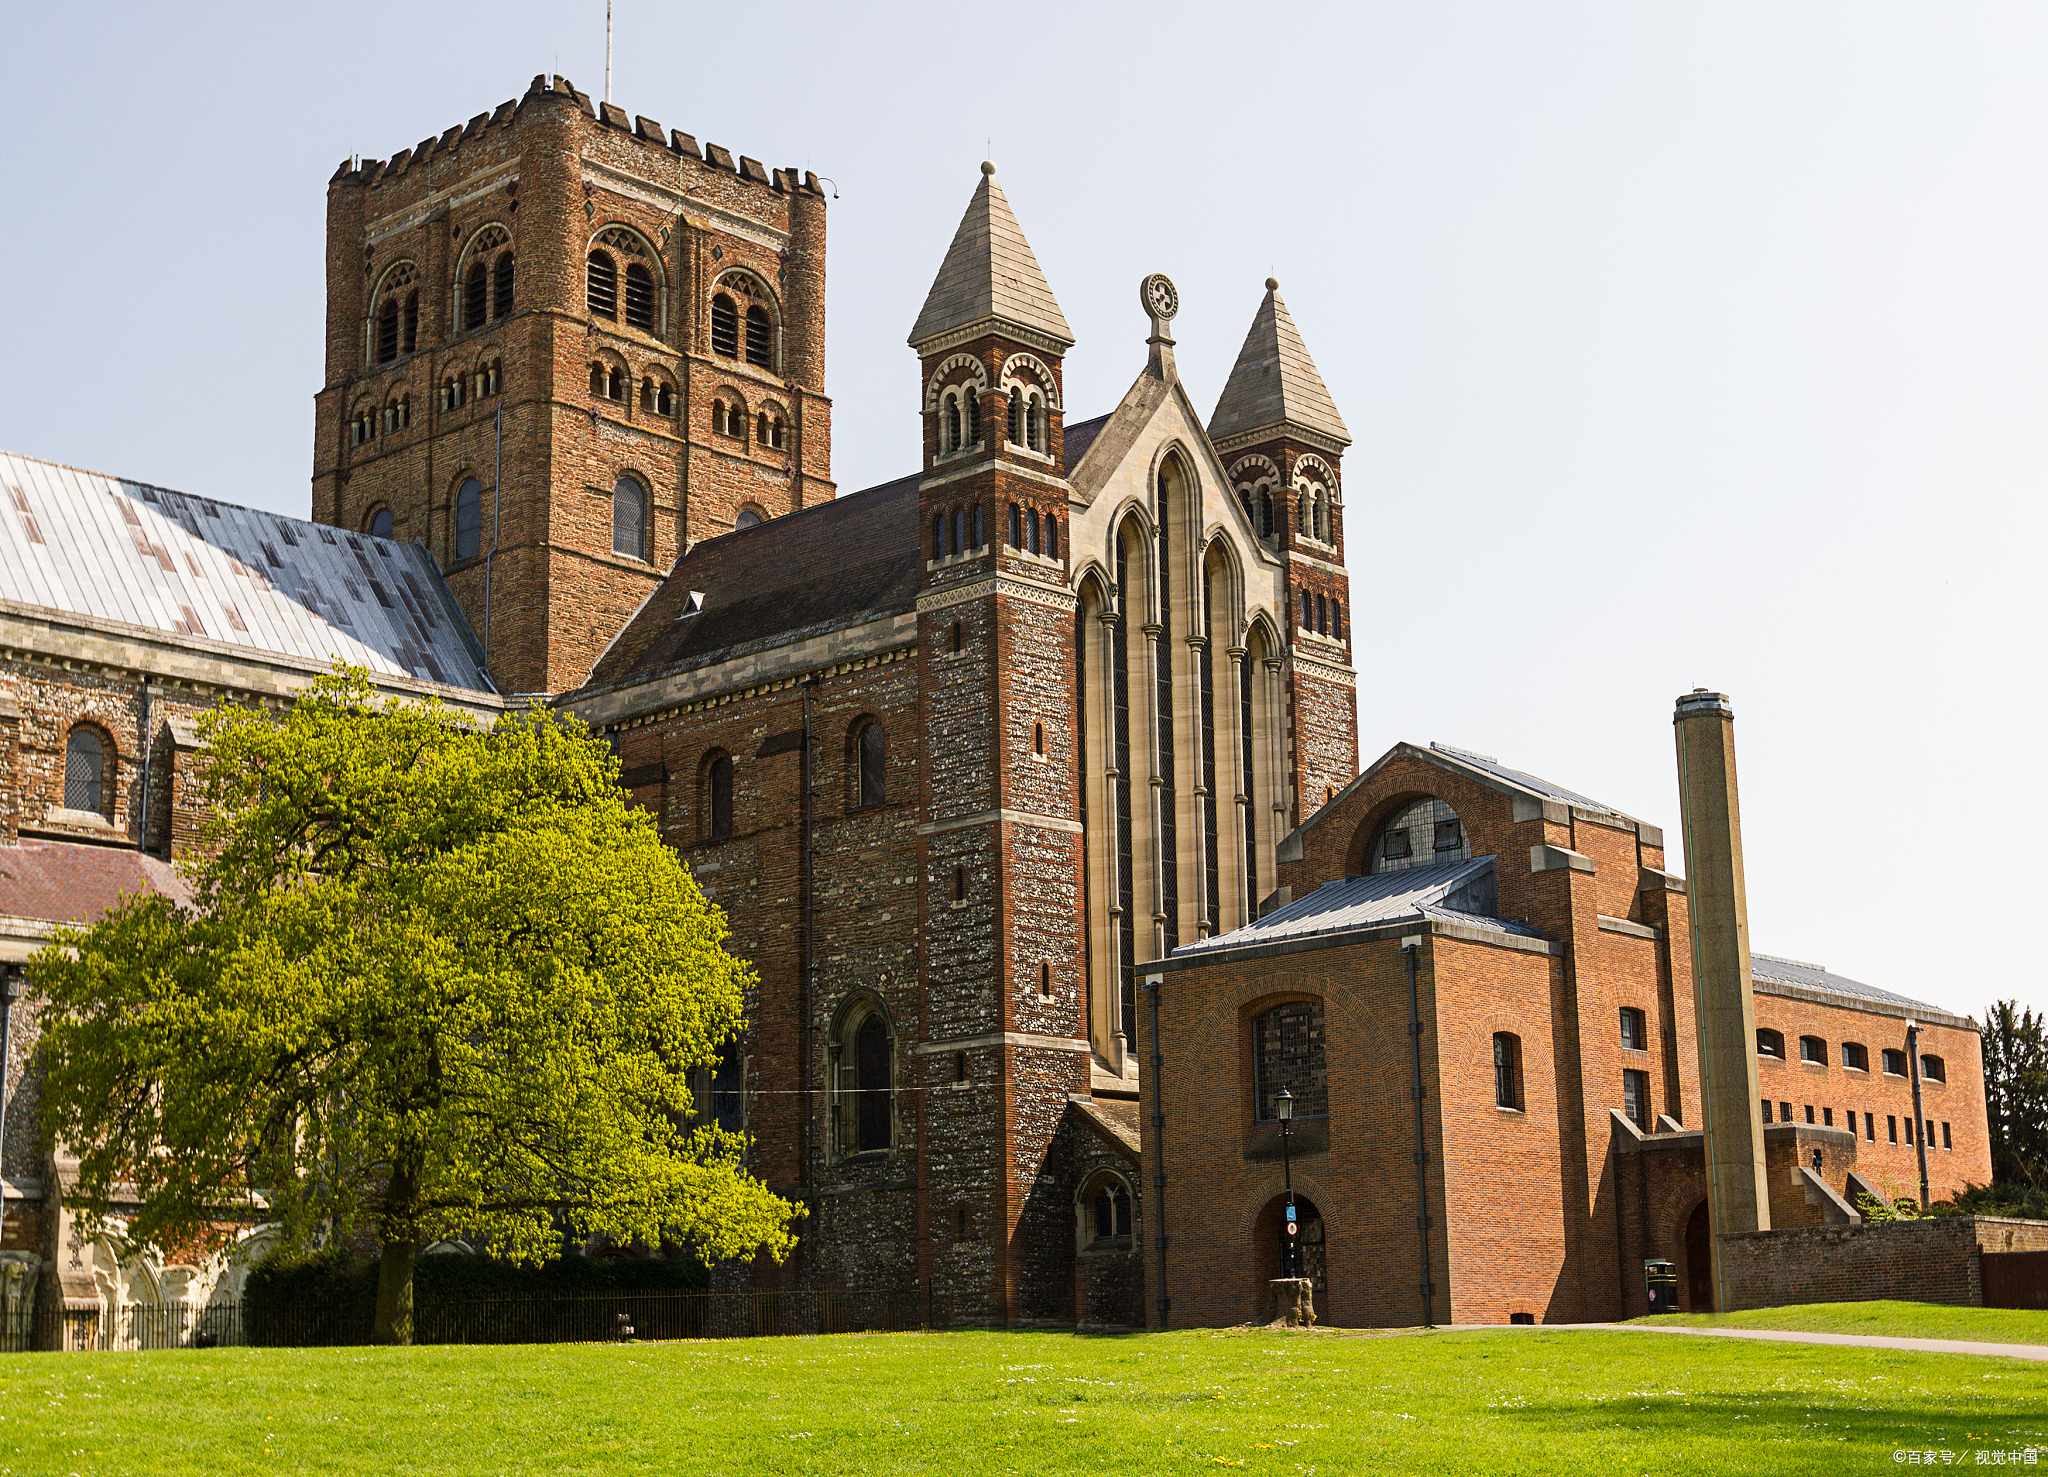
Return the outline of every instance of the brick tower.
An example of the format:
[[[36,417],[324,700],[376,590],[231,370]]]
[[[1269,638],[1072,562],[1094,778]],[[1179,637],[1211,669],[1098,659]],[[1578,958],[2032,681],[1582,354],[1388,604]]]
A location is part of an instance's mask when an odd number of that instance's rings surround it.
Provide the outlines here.
[[[1247,511],[1284,557],[1288,631],[1292,649],[1287,698],[1292,760],[1293,825],[1310,816],[1359,772],[1352,672],[1346,646],[1348,576],[1344,563],[1340,464],[1351,437],[1278,292],[1278,280],[1269,277],[1260,307],[1210,421],[1209,434],[1234,486],[1249,491]]]
[[[1072,1205],[1063,1179],[1047,1172],[1069,1095],[1090,1090],[1081,927],[1081,841],[1075,782],[1074,668],[1060,369],[1074,337],[987,165],[908,341],[920,357],[925,449],[918,504],[925,565],[918,608],[925,771],[919,851],[925,898],[921,975],[925,1038],[917,1051],[928,1089],[964,1082],[972,1091],[923,1092],[920,1263],[939,1318],[967,1321],[1071,1320]]]
[[[825,202],[815,176],[762,165],[582,94],[563,78],[536,77],[525,95],[383,161],[345,162],[328,185],[326,385],[317,397],[312,508],[317,521],[419,541],[441,562],[505,692],[572,689],[688,544],[830,499],[830,403],[824,394]]]

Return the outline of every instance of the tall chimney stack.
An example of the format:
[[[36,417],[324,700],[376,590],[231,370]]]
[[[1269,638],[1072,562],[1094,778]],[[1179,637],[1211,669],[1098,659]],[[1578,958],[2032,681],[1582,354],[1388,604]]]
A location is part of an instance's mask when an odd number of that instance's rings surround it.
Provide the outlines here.
[[[1728,1310],[1730,1299],[1718,1237],[1726,1234],[1771,1228],[1759,1101],[1755,1025],[1731,705],[1725,695],[1698,689],[1677,699],[1674,721],[1691,924],[1692,958],[1716,1310]]]

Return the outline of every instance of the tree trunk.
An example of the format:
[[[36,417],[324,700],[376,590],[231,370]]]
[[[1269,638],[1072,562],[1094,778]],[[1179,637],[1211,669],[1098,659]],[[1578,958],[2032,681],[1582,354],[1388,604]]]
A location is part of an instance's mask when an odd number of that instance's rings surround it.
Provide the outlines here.
[[[416,1241],[387,1239],[382,1243],[373,1338],[378,1344],[409,1345],[413,1342],[414,1264],[418,1247]]]

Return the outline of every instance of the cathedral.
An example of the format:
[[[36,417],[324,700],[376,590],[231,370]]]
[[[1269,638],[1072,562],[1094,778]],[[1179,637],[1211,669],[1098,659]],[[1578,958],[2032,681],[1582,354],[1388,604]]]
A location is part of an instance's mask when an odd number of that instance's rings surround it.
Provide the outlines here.
[[[1685,880],[1666,871],[1660,829],[1467,751],[1400,745],[1361,773],[1341,465],[1350,434],[1271,278],[1217,404],[1205,417],[1175,371],[1175,285],[1156,272],[1137,285],[1150,330],[1107,414],[1070,414],[1063,371],[1075,337],[990,164],[984,164],[907,337],[903,415],[921,428],[915,470],[859,492],[834,483],[824,357],[827,199],[815,174],[768,166],[540,76],[524,95],[384,159],[346,159],[328,183],[325,383],[315,398],[310,521],[0,452],[0,981],[62,922],[95,917],[126,891],[182,889],[169,865],[198,835],[196,716],[221,700],[279,708],[337,657],[365,667],[383,690],[493,715],[539,703],[572,711],[615,749],[626,788],[731,922],[730,948],[756,968],[744,1032],[696,1086],[699,1112],[752,1137],[755,1172],[806,1212],[788,1262],[714,1268],[719,1287],[914,1290],[929,1323],[1123,1327],[1256,1317],[1286,1234],[1314,1231],[1316,1306],[1346,1322],[1593,1318],[1642,1310],[1639,1262],[1664,1258],[1705,1278],[1704,1170]],[[1746,944],[1738,996],[1758,1042],[1748,1091],[1762,1227],[1857,1225],[1854,1195],[1912,1167],[1945,1190],[1989,1173],[1976,1025],[1808,965],[1759,964],[1753,1001]],[[62,1205],[67,1161],[35,1143],[34,998],[14,1008],[0,1161],[0,1347],[39,1286],[69,1309],[233,1296],[236,1266],[145,1266],[110,1235],[87,1243]],[[1783,1240],[1754,1253],[1770,1286]]]

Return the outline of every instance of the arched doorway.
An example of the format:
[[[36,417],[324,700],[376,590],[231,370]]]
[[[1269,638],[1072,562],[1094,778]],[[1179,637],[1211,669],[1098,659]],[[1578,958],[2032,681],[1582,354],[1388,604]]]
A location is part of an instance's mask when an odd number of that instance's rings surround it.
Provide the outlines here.
[[[1711,1240],[1708,1203],[1703,1199],[1694,1209],[1687,1222],[1685,1234],[1685,1255],[1687,1267],[1688,1312],[1716,1312],[1711,1260]]]
[[[1286,1195],[1276,1196],[1263,1210],[1256,1225],[1253,1263],[1258,1276],[1254,1305],[1262,1319],[1265,1315],[1269,1281],[1288,1275],[1288,1242],[1294,1242],[1294,1275],[1309,1278],[1313,1284],[1314,1305],[1318,1323],[1326,1319],[1329,1311],[1327,1275],[1327,1228],[1316,1204],[1298,1191],[1294,1196],[1298,1233],[1291,1237],[1287,1234]]]

